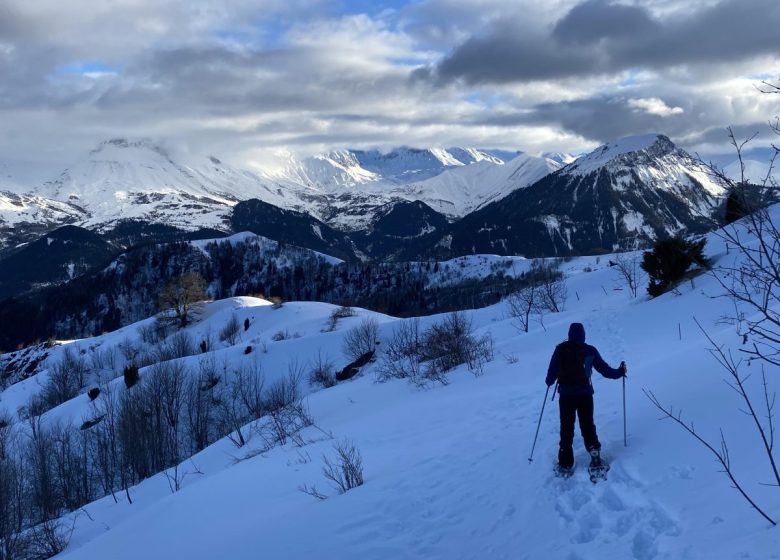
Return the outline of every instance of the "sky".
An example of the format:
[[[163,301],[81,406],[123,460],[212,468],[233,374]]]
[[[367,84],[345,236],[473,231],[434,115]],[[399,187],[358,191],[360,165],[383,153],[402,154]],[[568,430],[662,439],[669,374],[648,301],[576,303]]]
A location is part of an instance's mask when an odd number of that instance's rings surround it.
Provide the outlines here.
[[[740,138],[759,133],[752,146],[766,146],[775,139],[767,123],[780,112],[780,96],[760,92],[761,82],[780,79],[780,3],[776,0],[547,0],[543,2],[518,0],[143,0],[0,0],[0,160],[66,165],[109,137],[147,137],[170,143],[195,154],[213,154],[228,161],[263,166],[284,153],[311,154],[337,148],[461,146],[579,153],[625,135],[660,132],[685,148],[705,154],[728,151],[725,127],[732,125]]]

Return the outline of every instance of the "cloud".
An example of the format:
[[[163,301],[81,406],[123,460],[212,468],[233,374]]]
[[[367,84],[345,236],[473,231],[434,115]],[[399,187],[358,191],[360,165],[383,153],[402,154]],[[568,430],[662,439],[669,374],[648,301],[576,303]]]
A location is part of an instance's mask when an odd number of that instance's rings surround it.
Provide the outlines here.
[[[655,97],[648,98],[631,98],[627,100],[627,106],[639,111],[643,111],[649,114],[664,117],[683,113],[684,111],[682,107],[669,107],[662,99]]]
[[[530,150],[581,150],[626,134],[661,131],[691,146],[714,144],[725,125],[759,126],[780,110],[780,98],[758,94],[748,76],[774,76],[780,66],[775,46],[779,2],[764,0],[620,0],[548,0],[417,0],[388,11],[360,13],[339,0],[135,0],[104,5],[86,0],[5,0],[0,6],[0,158],[58,160],[64,166],[105,138],[119,136],[162,137],[240,164],[261,151],[282,148],[308,153],[336,147],[390,147],[396,145],[465,145]]]
[[[647,68],[659,70],[680,66],[732,62],[761,56],[777,57],[777,30],[780,25],[780,3],[775,0],[728,0],[663,17],[655,15],[641,4],[627,5],[606,0],[588,0],[575,6],[548,30],[541,26],[530,30],[525,23],[508,20],[495,24],[486,34],[471,37],[458,46],[438,64],[419,71],[417,79],[431,79],[440,85],[456,80],[471,84],[525,82],[580,76],[614,74],[633,68]]]

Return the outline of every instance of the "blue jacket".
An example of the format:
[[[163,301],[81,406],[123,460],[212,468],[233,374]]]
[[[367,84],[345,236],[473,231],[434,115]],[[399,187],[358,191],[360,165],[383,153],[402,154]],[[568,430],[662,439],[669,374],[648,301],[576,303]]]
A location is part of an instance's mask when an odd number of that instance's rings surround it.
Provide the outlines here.
[[[610,367],[601,357],[597,349],[593,346],[585,344],[585,333],[584,326],[580,323],[572,323],[569,329],[569,340],[583,345],[585,357],[585,372],[588,380],[587,384],[566,387],[558,386],[558,392],[562,395],[592,395],[594,391],[590,380],[593,368],[605,377],[612,379],[618,379],[624,376],[624,371]],[[558,349],[557,347],[551,358],[545,383],[549,386],[554,384],[557,379],[559,366]]]

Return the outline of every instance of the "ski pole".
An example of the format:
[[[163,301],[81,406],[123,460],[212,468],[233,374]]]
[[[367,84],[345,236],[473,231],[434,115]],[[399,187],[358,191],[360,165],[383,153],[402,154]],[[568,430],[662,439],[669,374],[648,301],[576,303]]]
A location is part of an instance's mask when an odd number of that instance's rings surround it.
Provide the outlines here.
[[[551,400],[551,402],[554,402],[555,398],[555,394],[557,393],[558,383],[558,381],[556,381],[556,382],[553,394]]]
[[[537,440],[542,418],[544,410],[546,404],[550,386],[547,387],[544,398],[543,405],[541,410],[532,448],[531,453],[528,460],[530,464],[532,463],[535,447]]]
[[[623,407],[623,414],[624,436],[624,447],[627,447],[627,438],[626,415],[626,403],[625,384],[627,369],[624,362],[623,363],[624,374],[622,378],[622,385]]]

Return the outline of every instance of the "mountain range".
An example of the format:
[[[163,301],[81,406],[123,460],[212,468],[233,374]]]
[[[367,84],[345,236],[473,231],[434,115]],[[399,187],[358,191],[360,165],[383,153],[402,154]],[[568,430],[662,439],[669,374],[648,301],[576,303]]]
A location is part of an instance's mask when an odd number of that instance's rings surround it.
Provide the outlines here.
[[[8,285],[21,289],[69,279],[82,263],[96,263],[140,243],[211,237],[245,231],[352,260],[413,260],[440,259],[472,253],[521,254],[527,256],[573,255],[642,247],[657,238],[682,233],[703,233],[718,225],[721,204],[728,185],[664,135],[653,134],[619,139],[578,158],[567,154],[530,155],[525,153],[465,148],[397,149],[390,151],[342,150],[300,159],[291,156],[281,169],[257,171],[236,168],[215,157],[183,157],[150,140],[107,140],[53,179],[26,190],[6,171],[1,184],[15,189],[0,192],[0,257],[49,259],[58,266],[42,267],[48,274],[0,280],[0,292],[7,293]],[[94,239],[70,229],[57,235],[58,243],[70,243],[68,255],[78,256],[78,245],[88,239],[80,259],[62,262],[48,245],[28,245],[39,237],[67,224],[99,234],[107,244],[96,253]]]

